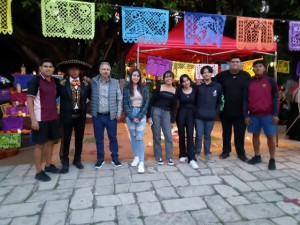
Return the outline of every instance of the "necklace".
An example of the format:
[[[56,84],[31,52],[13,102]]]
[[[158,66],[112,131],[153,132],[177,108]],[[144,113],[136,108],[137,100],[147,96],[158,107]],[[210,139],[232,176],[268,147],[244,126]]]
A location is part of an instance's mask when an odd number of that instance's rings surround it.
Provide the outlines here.
[[[188,88],[185,92],[184,87],[182,90],[184,94],[185,94],[187,98],[189,98],[189,94],[190,95],[192,91],[190,92],[191,88]],[[189,93],[187,93],[188,91]]]

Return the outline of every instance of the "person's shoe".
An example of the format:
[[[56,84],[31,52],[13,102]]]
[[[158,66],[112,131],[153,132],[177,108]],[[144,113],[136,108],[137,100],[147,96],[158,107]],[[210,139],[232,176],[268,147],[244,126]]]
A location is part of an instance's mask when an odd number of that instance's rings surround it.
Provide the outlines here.
[[[184,163],[187,159],[187,157],[180,157],[179,160],[179,162]]]
[[[119,160],[117,159],[113,160],[110,162],[116,167],[121,167],[122,166]]]
[[[144,166],[144,162],[140,162],[138,166],[138,173],[140,174],[145,172]]]
[[[256,154],[252,159],[248,160],[248,162],[246,163],[253,165],[258,164],[256,163],[261,163],[262,161],[261,156],[259,155],[257,156]]]
[[[163,165],[164,163],[162,159],[163,158],[159,158],[157,162],[159,166],[160,165]]]
[[[45,167],[44,171],[47,172],[56,174],[60,173],[60,170],[56,167],[54,166],[56,165],[50,164],[49,166],[45,166]]]
[[[246,162],[248,161],[248,157],[247,159],[246,155],[241,155],[237,157],[241,160],[241,161]]]
[[[131,164],[132,167],[136,167],[139,163],[139,157],[137,156],[135,157],[134,158],[134,159]]]
[[[73,165],[79,169],[84,169],[84,168],[83,164],[79,161],[75,162],[73,160]]]
[[[62,165],[61,173],[64,174],[68,173],[69,171],[69,165],[65,164]]]
[[[102,159],[98,159],[95,165],[96,170],[97,169],[101,168],[104,163],[105,165],[105,161]]]
[[[37,180],[42,182],[46,182],[51,180],[51,176],[50,178],[42,169],[39,173],[36,173],[35,178]]]
[[[211,154],[206,154],[205,157],[205,161],[211,163],[215,162],[215,160],[213,160]]]
[[[229,157],[231,155],[227,153],[221,153],[219,156],[220,159],[225,159]]]
[[[199,167],[197,163],[195,162],[197,161],[191,160],[189,163],[193,169],[198,169]]]
[[[276,170],[276,169],[275,159],[274,158],[270,158],[268,168],[270,170]]]
[[[173,160],[171,159],[168,160],[168,165],[173,166],[174,164]]]

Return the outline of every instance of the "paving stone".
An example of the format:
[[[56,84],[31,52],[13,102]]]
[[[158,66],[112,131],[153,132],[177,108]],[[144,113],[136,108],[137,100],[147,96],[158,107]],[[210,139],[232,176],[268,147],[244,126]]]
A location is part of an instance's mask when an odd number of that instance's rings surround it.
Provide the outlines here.
[[[125,193],[129,192],[129,189],[131,184],[130,183],[127,183],[123,184],[116,184],[115,187],[115,192],[118,193]]]
[[[122,203],[120,199],[117,195],[105,195],[103,196],[98,196],[94,197],[96,198],[97,207],[102,207],[117,206],[122,204]]]
[[[0,172],[9,172],[11,171],[16,167],[12,165],[10,166],[0,166]]]
[[[160,202],[144,202],[139,204],[140,206],[141,211],[143,216],[150,216],[154,215],[163,214],[163,213]]]
[[[24,224],[36,225],[38,223],[39,217],[40,216],[30,216],[26,217],[18,217],[13,219],[11,225],[26,225]]]
[[[200,177],[190,177],[189,179],[189,183],[190,181],[191,185],[207,185],[218,184],[222,183],[222,179],[221,181],[220,177],[216,176],[202,176]]]
[[[2,204],[6,204],[19,203],[24,202],[29,196],[32,192],[34,188],[34,185],[32,184],[26,184],[28,185],[24,185],[16,186],[10,193],[6,198]]]
[[[226,225],[275,225],[274,223],[269,220],[265,219],[256,219],[258,220],[244,221],[234,222],[230,223],[226,223]]]
[[[74,210],[90,208],[93,204],[93,196],[92,191],[93,187],[88,187],[90,188],[84,188],[76,189],[70,203],[70,209]]]
[[[239,167],[231,167],[227,169],[232,172],[236,177],[238,177],[245,182],[252,181],[256,181],[257,179],[258,178],[254,176],[250,173],[246,171]]]
[[[179,198],[179,196],[176,192],[174,188],[175,187],[162,187],[164,188],[160,188],[156,189],[156,192],[159,199],[162,200],[170,199]]]
[[[38,189],[39,191],[48,190],[52,190],[57,186],[57,182],[60,175],[58,174],[51,174],[50,177],[51,175],[51,180],[48,182],[39,182],[38,185]]]
[[[185,177],[179,172],[165,172],[165,174],[170,182],[174,187],[178,187],[187,186],[189,185],[189,183]]]
[[[276,170],[270,170],[268,171],[270,175],[274,178],[277,178],[288,177],[288,175],[280,170],[278,169]]]
[[[137,199],[137,200],[139,203],[150,202],[155,202],[159,201],[156,196],[155,193],[155,191],[150,191],[146,192],[142,192],[136,193]]]
[[[242,216],[250,220],[256,219],[267,218],[276,217],[280,216],[285,215],[283,211],[275,205],[271,203],[261,203],[257,204],[247,205],[236,206],[237,209]]]
[[[96,187],[95,189],[95,193],[93,194],[98,195],[110,195],[114,193],[114,186],[100,186],[102,187]]]
[[[96,175],[97,179],[99,177],[103,178],[101,177],[112,177],[113,175],[113,170],[108,169],[106,170],[98,170],[96,171]],[[94,164],[93,167],[94,169]]]
[[[50,213],[52,214],[47,213],[42,214],[40,224],[43,225],[65,225],[67,214],[66,212],[58,212],[54,213]]]
[[[300,169],[300,165],[298,163],[292,162],[286,161],[288,162],[283,162],[284,165],[289,168],[296,169]]]
[[[300,181],[296,181],[298,182],[286,183],[287,186],[292,188],[298,191],[300,191]]]
[[[1,187],[0,190],[0,196],[5,195],[11,192],[12,190],[15,186],[8,186],[4,187]]]
[[[215,190],[223,197],[227,198],[228,197],[238,196],[240,194],[230,186],[226,185],[214,185]]]
[[[132,181],[132,179],[131,174],[129,169],[125,169],[121,170],[115,170],[114,173],[114,178],[115,184],[131,183]]]
[[[110,186],[114,185],[114,178],[112,177],[100,177],[96,179],[96,183],[95,187]]]
[[[296,170],[290,169],[285,169],[281,171],[292,177],[298,180],[300,180],[300,172]]]
[[[81,170],[79,172],[79,176],[78,176],[80,179],[85,178],[95,178],[96,176],[96,171],[94,170],[95,171]]]
[[[189,197],[193,197],[202,196],[211,195],[215,194],[215,191],[212,186],[208,186],[204,185],[202,186],[192,186],[177,188],[176,190],[177,192],[180,196],[185,198]]]
[[[144,224],[141,218],[130,218],[128,219],[118,220],[118,224],[127,225],[142,225]]]
[[[206,169],[202,169],[200,170],[200,174],[204,176],[211,175],[212,175],[212,169],[208,169],[210,168]]]
[[[251,204],[245,197],[241,196],[232,196],[234,197],[229,197],[226,199],[230,204],[234,206],[239,205]]]
[[[57,189],[71,189],[75,187],[76,180],[59,180],[57,184],[56,190]]]
[[[33,184],[37,183],[37,180],[33,177],[14,177],[12,178],[7,178],[3,179],[0,183],[0,186],[7,186],[27,184]]]
[[[100,222],[101,223],[95,223],[95,225],[117,225],[117,223],[111,221],[109,222],[105,222],[105,224]]]
[[[199,224],[206,225],[210,225],[219,222],[219,220],[213,212],[209,209],[201,209],[203,210],[191,211],[192,218],[193,217],[197,222],[198,220]]]
[[[249,193],[243,193],[243,196],[247,199],[252,203],[261,203],[266,202],[264,199],[255,192],[251,192]]]
[[[139,208],[137,204],[133,204],[135,205],[131,205],[117,206],[117,216],[118,220],[127,220],[132,218],[136,218],[140,216],[140,213]]]
[[[134,197],[133,193],[122,193],[117,195],[120,200],[122,205],[130,204],[134,204],[136,202]]]
[[[275,224],[280,225],[297,225],[299,224],[295,219],[291,217],[285,216],[286,217],[281,217],[272,219],[272,221],[276,222],[275,223]]]
[[[39,202],[51,201],[56,200],[69,199],[73,193],[73,189],[61,189],[63,190],[45,191],[34,192],[33,195],[29,197],[30,198],[25,201],[27,202],[36,202],[41,201]]]
[[[166,214],[151,216],[146,217],[144,221],[145,221],[145,225],[182,225],[186,224],[191,225],[196,225],[196,223],[188,212],[180,212],[182,213]]]
[[[300,206],[297,205],[291,202],[287,202],[281,201],[279,202],[277,202],[276,205],[286,213],[290,215],[296,214],[300,213]]]
[[[207,207],[206,206],[206,205],[202,198],[198,197],[194,197],[192,198],[186,198],[178,199],[164,200],[163,199],[162,204],[164,208],[167,213],[171,213],[183,211],[194,210],[199,210]]]
[[[0,181],[6,177],[6,175],[10,172],[0,172]]]
[[[231,175],[231,172],[224,168],[212,168],[211,171],[212,174],[215,175]]]
[[[286,177],[282,177],[278,179],[280,181],[287,184],[288,186],[288,183],[298,182],[297,181],[295,178],[288,176]]]
[[[82,188],[91,187],[92,185],[92,188],[95,184],[95,179],[93,178],[84,178],[82,179],[77,179],[75,186],[75,188]]]
[[[140,192],[149,191],[153,189],[152,183],[150,182],[141,182],[139,183],[131,183],[130,187],[129,192]]]
[[[68,212],[69,202],[69,200],[67,199],[63,200],[49,201],[46,202],[43,212],[44,212],[44,214],[54,213],[67,212]]]
[[[242,192],[247,192],[252,190],[252,188],[248,186],[248,185],[236,177],[232,175],[227,175],[229,176],[221,176],[221,177],[226,183],[234,188],[235,188]]]
[[[99,222],[103,222],[116,220],[116,212],[114,208],[115,207],[108,207],[104,208],[97,208],[94,210],[94,214],[93,221],[94,223]]]
[[[237,221],[241,219],[240,217],[233,207],[226,202],[220,195],[216,195],[212,196],[207,196],[203,199],[205,199],[205,201],[209,207],[222,221],[226,222]]]
[[[220,160],[216,162],[223,167],[232,167],[236,166],[234,162],[232,161],[223,160]],[[212,165],[214,165],[213,163]]]
[[[250,186],[253,190],[258,191],[264,191],[269,189],[260,181],[256,181],[254,182],[246,182],[246,184]]]
[[[189,164],[185,164],[181,163],[182,164],[178,164],[177,167],[184,176],[188,176],[189,177],[194,176],[198,176],[200,175],[199,171],[192,168]]]
[[[22,177],[27,173],[30,168],[30,165],[29,164],[25,164],[23,165],[19,165],[15,167],[10,171],[6,177],[7,179],[10,178],[18,177]]]
[[[170,166],[166,164],[162,165],[156,166],[156,170],[160,173],[167,172],[178,171],[178,170],[177,166]]]
[[[132,181],[135,182],[153,181],[163,180],[166,179],[166,175],[165,177],[164,173],[143,173],[145,174],[140,175],[142,174],[136,174],[132,175]]]
[[[4,196],[0,196],[0,204],[4,199],[5,197]]]
[[[260,170],[260,171],[253,172],[253,174],[261,180],[270,179],[272,179],[272,177],[269,172],[270,171],[264,171]]]
[[[78,178],[79,170],[77,169],[72,169],[72,170],[70,169],[68,173],[64,174],[61,175],[59,179],[62,180],[73,180]]]
[[[9,217],[8,218],[12,217],[25,216],[34,215],[40,212],[43,205],[43,203],[41,202],[35,202],[33,203],[23,203],[19,204],[1,205],[0,208],[0,219]]]
[[[257,167],[246,163],[245,163],[241,161],[239,162],[240,161],[236,161],[236,163],[239,167],[244,168],[242,169],[249,172],[253,172],[261,170]]]
[[[285,188],[281,189],[277,189],[276,191],[278,192],[287,198],[292,199],[300,199],[300,192],[295,190],[291,188]]]
[[[82,210],[77,210],[71,211],[70,218],[70,225],[73,224],[92,224],[93,222],[93,218],[94,210],[92,209],[84,209]]]
[[[170,182],[167,180],[158,180],[156,181],[152,181],[152,183],[155,189],[163,187],[166,187],[171,186]]]
[[[286,186],[281,182],[277,180],[264,180],[266,181],[262,181],[264,185],[270,189],[274,189],[285,188]]]
[[[283,200],[283,196],[278,194],[276,191],[263,191],[261,192],[257,192],[258,196],[259,195],[268,202],[274,202],[281,201]]]
[[[9,225],[11,223],[12,219],[13,218],[9,218],[5,219],[1,219],[0,221],[0,225]]]

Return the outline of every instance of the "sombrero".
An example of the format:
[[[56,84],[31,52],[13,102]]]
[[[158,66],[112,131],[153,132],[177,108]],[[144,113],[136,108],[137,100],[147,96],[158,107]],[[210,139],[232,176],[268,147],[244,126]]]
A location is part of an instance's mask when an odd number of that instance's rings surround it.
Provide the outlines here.
[[[57,68],[63,71],[67,70],[69,68],[74,67],[78,67],[83,70],[91,69],[93,67],[87,63],[84,62],[79,60],[72,59],[70,60],[64,61],[59,63],[57,66]]]

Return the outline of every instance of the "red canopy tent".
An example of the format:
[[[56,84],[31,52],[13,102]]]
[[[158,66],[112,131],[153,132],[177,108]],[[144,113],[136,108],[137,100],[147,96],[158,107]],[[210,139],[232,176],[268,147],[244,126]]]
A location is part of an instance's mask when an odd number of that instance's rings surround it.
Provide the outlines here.
[[[264,50],[252,49],[253,50],[245,49],[237,49],[235,39],[223,36],[223,40],[222,44],[219,48],[215,45],[203,45],[203,46],[196,44],[190,46],[185,44],[184,37],[184,21],[182,20],[177,26],[170,31],[167,43],[165,45],[161,45],[140,43],[135,43],[128,53],[126,57],[127,62],[133,61],[140,62],[146,62],[149,55],[159,57],[170,60],[174,61],[191,62],[203,62],[205,63],[213,61],[221,61],[229,58],[231,54],[236,54],[241,57],[256,54],[265,54],[276,55],[277,48],[277,44],[278,43],[274,42],[273,48],[268,50]]]

